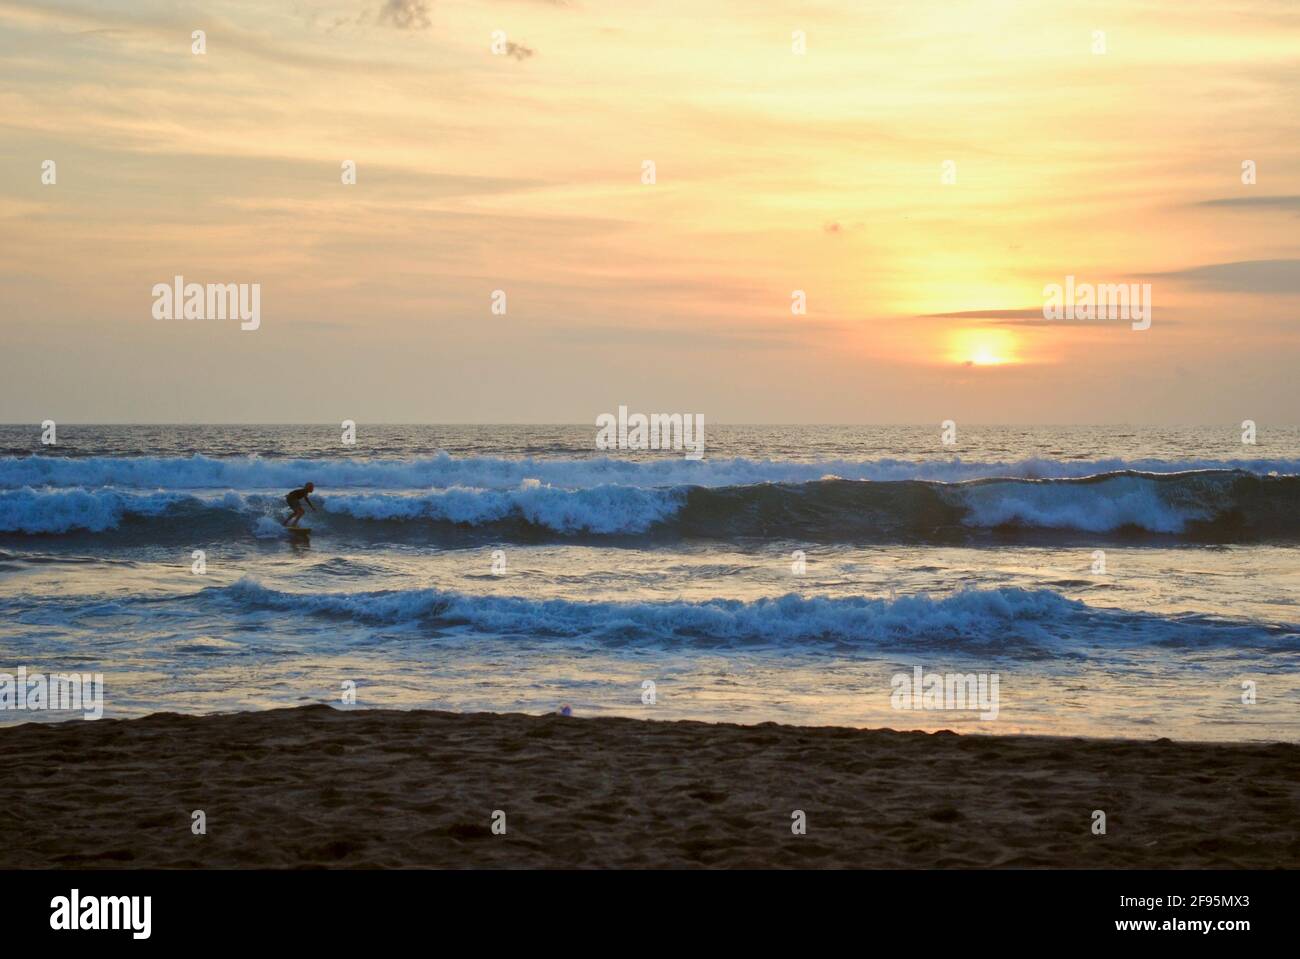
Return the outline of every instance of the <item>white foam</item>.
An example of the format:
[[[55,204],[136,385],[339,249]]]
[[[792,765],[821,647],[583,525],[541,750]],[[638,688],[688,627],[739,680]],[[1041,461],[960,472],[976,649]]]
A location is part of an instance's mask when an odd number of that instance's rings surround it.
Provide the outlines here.
[[[990,527],[1009,524],[1048,529],[1066,529],[1099,533],[1132,527],[1152,532],[1174,534],[1184,532],[1189,521],[1211,519],[1212,515],[1204,503],[1173,503],[1166,499],[1157,483],[1137,476],[1116,476],[1097,482],[1077,484],[991,483],[960,488],[960,501],[971,510],[963,521],[967,526]]]
[[[207,596],[242,607],[347,616],[366,623],[403,624],[433,619],[499,635],[542,635],[598,639],[636,634],[645,639],[780,644],[816,641],[871,644],[914,641],[1009,646],[1031,642],[1055,643],[1054,627],[1091,612],[1087,606],[1048,590],[999,589],[961,592],[946,597],[908,596],[896,599],[805,597],[793,594],[748,602],[720,599],[701,602],[580,602],[463,594],[432,589],[352,593],[294,593],[270,589],[247,577],[230,586],[206,591]]]
[[[172,493],[138,494],[113,490],[92,490],[74,489],[49,491],[24,488],[0,491],[0,531],[32,534],[65,532],[77,529],[99,532],[117,527],[125,515],[157,516],[190,499],[189,495]]]
[[[566,490],[526,483],[522,489],[503,491],[457,487],[417,495],[353,494],[333,495],[321,498],[326,510],[362,519],[429,519],[469,525],[479,525],[515,517],[555,531],[567,533],[626,534],[643,532],[676,512],[685,498],[681,490],[651,490],[618,486],[607,486],[578,490]]]

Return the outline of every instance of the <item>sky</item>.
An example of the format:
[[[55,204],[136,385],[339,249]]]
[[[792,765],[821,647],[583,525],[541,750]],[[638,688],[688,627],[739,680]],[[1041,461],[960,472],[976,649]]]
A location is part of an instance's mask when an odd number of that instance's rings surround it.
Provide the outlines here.
[[[0,0],[0,422],[591,422],[604,411],[691,412],[715,423],[975,423],[1296,424],[1300,357],[1300,6],[1292,0],[790,2],[579,0],[325,0],[321,2]],[[1074,282],[1151,284],[1151,328],[1136,331],[1126,319],[1044,319],[1045,288]],[[154,289],[180,275],[190,283],[259,284],[259,328],[224,319],[156,319]]]

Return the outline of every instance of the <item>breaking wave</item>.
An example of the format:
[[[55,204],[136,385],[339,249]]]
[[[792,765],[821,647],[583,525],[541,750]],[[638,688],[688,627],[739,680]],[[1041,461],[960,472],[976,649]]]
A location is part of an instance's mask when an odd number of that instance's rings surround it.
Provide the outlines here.
[[[958,539],[979,534],[1106,536],[1144,535],[1218,541],[1300,539],[1300,477],[1259,475],[1241,471],[1202,471],[1152,475],[1129,471],[1072,479],[986,479],[955,483],[912,480],[871,482],[840,479],[718,487],[684,486],[656,488],[608,485],[572,489],[527,482],[514,489],[456,487],[418,491],[341,492],[318,495],[319,512],[310,521],[319,531],[359,540],[375,537],[437,541],[470,535],[485,538],[607,537],[736,539],[758,537],[829,542],[867,540],[903,542]],[[287,512],[279,493],[145,491],[132,489],[26,488],[0,490],[0,535],[111,533],[145,540],[183,536],[242,537],[266,535]]]
[[[296,593],[272,589],[246,578],[228,586],[204,590],[200,598],[251,612],[267,610],[341,618],[372,625],[408,625],[530,639],[562,639],[607,644],[642,643],[793,646],[836,644],[903,649],[935,647],[974,652],[1020,654],[1033,649],[1052,656],[1095,645],[1226,645],[1295,649],[1298,637],[1284,628],[1225,622],[1194,616],[1168,618],[1140,612],[1095,608],[1052,591],[1009,588],[964,591],[937,598],[921,595],[894,598],[785,596],[769,599],[648,602],[540,600],[509,596],[471,595],[434,589],[348,593]]]

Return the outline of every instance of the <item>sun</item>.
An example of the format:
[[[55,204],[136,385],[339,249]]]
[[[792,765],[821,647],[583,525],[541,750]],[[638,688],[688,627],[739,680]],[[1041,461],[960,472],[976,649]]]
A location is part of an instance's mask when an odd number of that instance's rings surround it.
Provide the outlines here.
[[[949,357],[952,361],[970,366],[994,366],[1010,364],[1018,362],[1016,351],[1017,345],[1016,338],[1011,331],[995,329],[971,329],[957,331],[951,336]]]

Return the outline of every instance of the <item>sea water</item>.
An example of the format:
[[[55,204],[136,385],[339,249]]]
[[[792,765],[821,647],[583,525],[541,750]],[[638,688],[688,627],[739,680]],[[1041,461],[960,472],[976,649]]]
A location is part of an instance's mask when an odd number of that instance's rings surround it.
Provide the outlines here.
[[[964,427],[948,446],[937,427],[709,426],[702,461],[671,451],[597,450],[595,426],[365,426],[347,446],[335,426],[80,426],[59,424],[58,445],[42,446],[37,426],[0,426],[0,673],[103,673],[105,717],[263,709],[319,702],[344,706],[543,712],[570,703],[575,715],[1058,734],[1220,740],[1300,740],[1300,430],[1263,428],[1252,446],[1229,424],[1222,428]],[[895,679],[917,675],[996,677],[997,710],[898,708]],[[310,537],[284,535],[285,493],[314,481]],[[81,713],[3,709],[0,723],[80,718]]]

